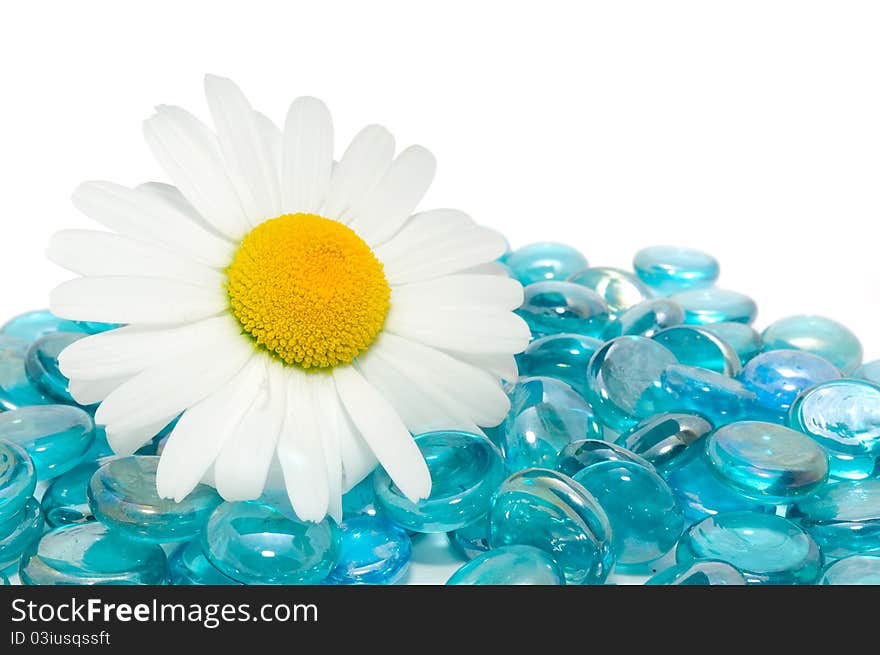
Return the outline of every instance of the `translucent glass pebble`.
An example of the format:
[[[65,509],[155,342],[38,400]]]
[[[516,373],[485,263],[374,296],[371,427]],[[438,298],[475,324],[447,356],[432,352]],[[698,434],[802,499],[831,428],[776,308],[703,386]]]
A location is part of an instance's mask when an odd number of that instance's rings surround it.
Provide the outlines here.
[[[608,267],[592,267],[581,271],[569,277],[569,281],[587,288],[597,293],[607,304],[613,314],[618,314],[640,303],[653,297],[651,290],[633,274],[619,269]]]
[[[470,559],[490,549],[489,542],[489,515],[487,514],[470,524],[452,532],[448,533],[448,537],[454,549],[466,558]]]
[[[369,475],[353,487],[342,496],[343,516],[346,518],[363,514],[376,516],[375,501],[375,495],[372,477]]]
[[[521,282],[524,286],[535,282],[553,280],[565,280],[571,275],[587,267],[588,263],[584,256],[577,250],[565,244],[546,242],[526,245],[511,252],[504,260],[505,265],[509,268],[513,277]]]
[[[732,346],[712,332],[704,329],[700,326],[693,326],[683,325],[671,327],[660,331],[653,336],[654,340],[663,345],[673,353],[681,364],[703,368],[730,376],[735,376],[742,370],[739,355]]]
[[[566,444],[577,439],[601,437],[604,430],[597,420],[589,404],[566,384],[555,379],[540,377],[521,378],[509,392],[511,408],[502,425],[499,444],[507,470],[511,472],[535,466],[555,469],[559,453]]]
[[[31,497],[18,512],[0,521],[0,570],[4,569],[15,563],[26,549],[38,540],[43,533],[44,525],[44,520],[39,503],[35,498]]]
[[[668,299],[658,298],[644,301],[627,309],[618,318],[622,335],[636,335],[648,337],[652,337],[661,330],[684,323],[684,311],[680,305]]]
[[[862,347],[857,337],[845,326],[831,319],[820,316],[808,315],[795,315],[776,321],[766,328],[762,335],[766,350],[792,349],[806,351],[823,357],[841,370],[846,375],[853,373],[862,362]]]
[[[678,502],[666,482],[651,468],[627,461],[609,461],[591,465],[573,476],[598,502],[605,512],[611,525],[612,539],[617,565],[639,565],[656,560],[674,547],[684,528],[684,517]]]
[[[429,498],[413,503],[402,494],[384,470],[379,469],[373,474],[376,499],[381,514],[409,530],[429,533],[446,532],[460,528],[477,519],[488,511],[492,496],[504,478],[504,464],[496,447],[483,436],[457,431],[437,431],[416,436],[415,441],[426,461],[433,482]]]
[[[38,480],[47,480],[69,471],[81,462],[91,446],[94,436],[94,424],[90,415],[80,408],[64,405],[42,405],[44,406],[25,407],[0,414],[0,438],[15,442],[26,450],[33,460]]]
[[[864,555],[854,555],[835,561],[827,566],[818,582],[821,585],[880,585],[880,556]]]
[[[825,556],[831,558],[841,558],[853,554],[880,553],[880,479],[867,479],[856,481],[841,481],[825,485],[813,494],[798,501],[791,515],[800,518],[800,522],[820,545]]]
[[[716,335],[725,341],[735,349],[739,356],[740,362],[744,365],[763,350],[763,341],[760,333],[751,326],[743,323],[729,322],[703,324],[703,329]]]
[[[163,543],[192,539],[201,531],[214,509],[223,501],[214,489],[206,485],[199,485],[179,502],[159,497],[156,487],[156,473],[160,457],[128,456],[105,462],[92,476],[88,489],[89,504],[95,518],[114,530],[119,531],[131,538]]]
[[[617,438],[617,444],[642,457],[660,470],[665,470],[686,454],[688,448],[708,434],[712,429],[712,424],[696,414],[663,413],[645,419]]]
[[[824,483],[828,476],[828,459],[821,447],[804,434],[781,425],[757,421],[742,421],[720,427],[707,438],[706,449],[707,461],[712,471],[733,490],[753,499],[771,504],[785,504],[800,496],[806,495]]]
[[[666,368],[660,377],[661,392],[655,395],[654,406],[658,412],[676,412],[701,414],[716,426],[755,417],[756,410],[756,394],[742,384],[739,380],[702,368],[682,365],[671,365]]]
[[[748,362],[740,376],[741,381],[756,394],[757,403],[770,413],[778,423],[785,422],[792,404],[798,395],[815,385],[841,377],[840,371],[825,359],[807,352],[794,350],[773,350],[758,355]]]
[[[530,545],[552,554],[563,573],[568,584],[601,584],[607,578],[614,563],[614,554],[611,542],[611,528],[606,514],[593,496],[571,478],[555,471],[535,468],[518,472],[509,477],[499,489],[490,513],[490,545],[494,548],[517,544]]]
[[[55,332],[41,337],[28,348],[25,358],[25,369],[28,377],[33,384],[44,393],[60,402],[72,404],[77,404],[69,392],[69,380],[59,371],[58,357],[65,348],[86,335],[82,333],[66,332]]]
[[[689,290],[674,294],[670,298],[682,306],[685,312],[685,324],[706,324],[724,322],[736,322],[749,324],[753,322],[757,314],[757,306],[751,298],[741,293],[712,287],[710,288]]]
[[[341,539],[338,563],[325,581],[329,584],[394,584],[400,581],[406,572],[412,555],[412,544],[406,530],[381,517],[359,516],[343,521],[339,526],[341,533]]]
[[[543,550],[528,545],[509,545],[481,554],[464,565],[449,578],[446,585],[565,585],[565,580],[552,556]]]
[[[730,585],[741,586],[746,584],[745,578],[741,572],[733,566],[725,562],[710,560],[698,560],[682,564],[678,564],[658,573],[645,582],[646,585],[658,585],[709,586]]]
[[[719,560],[730,564],[742,572],[748,584],[812,584],[818,578],[822,564],[822,559],[818,546],[810,536],[794,522],[776,515],[748,512],[732,512],[709,517],[691,527],[680,540],[676,553],[677,563],[684,564],[703,559]]]
[[[242,584],[225,575],[208,560],[204,553],[199,538],[194,540],[181,544],[172,552],[168,559],[168,565],[170,573],[171,583],[176,586],[215,585],[239,585]]]
[[[696,249],[671,246],[652,246],[640,250],[634,255],[633,266],[639,279],[660,294],[667,295],[685,290],[702,288],[712,286],[719,276],[720,268],[718,261],[710,255]]]
[[[101,464],[95,462],[85,462],[68,472],[52,480],[42,496],[41,505],[48,525],[54,527],[74,523],[81,523],[95,519],[88,502],[87,492],[90,480]]]
[[[78,332],[87,331],[82,323],[58,318],[47,310],[35,310],[14,317],[0,327],[0,334],[15,337],[31,343],[48,334],[60,331]]]
[[[133,541],[97,522],[60,526],[45,534],[36,547],[30,550],[22,559],[20,574],[22,583],[28,585],[157,585],[166,584],[168,580],[168,565],[166,556],[160,545]]]
[[[624,336],[609,341],[593,357],[587,369],[588,399],[594,411],[601,421],[617,432],[628,429],[640,419],[658,413],[655,401],[663,371],[677,361],[674,355],[665,347],[650,339],[638,336]]]
[[[36,486],[36,477],[34,467],[30,457],[24,449],[12,442],[0,440],[0,522],[18,513],[33,494]]]
[[[880,359],[863,364],[854,375],[854,377],[872,382],[872,383],[880,385]]]
[[[584,469],[597,463],[612,461],[632,463],[650,468],[651,464],[641,457],[616,444],[596,439],[588,439],[571,442],[561,451],[557,467],[559,471],[569,476],[573,476]]]
[[[33,405],[48,404],[55,402],[36,387],[27,376],[25,368],[25,359],[29,343],[17,337],[0,335],[0,412]]]
[[[535,339],[518,358],[519,374],[524,377],[544,376],[560,380],[566,383],[581,395],[586,395],[586,369],[591,357],[604,344],[601,340],[588,336],[570,333],[562,333]]]
[[[516,311],[528,324],[534,336],[538,337],[561,333],[576,333],[594,337],[603,335],[610,320],[609,309],[603,299],[590,290],[578,285],[563,281],[550,281],[533,283],[525,287],[523,304]]]

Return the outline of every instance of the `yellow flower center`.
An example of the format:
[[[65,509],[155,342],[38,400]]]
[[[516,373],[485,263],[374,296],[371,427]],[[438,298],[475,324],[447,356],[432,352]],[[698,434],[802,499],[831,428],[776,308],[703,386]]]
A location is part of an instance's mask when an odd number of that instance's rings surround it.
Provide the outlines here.
[[[230,310],[256,344],[284,362],[306,368],[326,368],[349,363],[368,348],[380,332],[390,305],[391,291],[381,264],[366,243],[344,224],[315,215],[298,213],[270,219],[253,229],[243,240],[226,272]]]

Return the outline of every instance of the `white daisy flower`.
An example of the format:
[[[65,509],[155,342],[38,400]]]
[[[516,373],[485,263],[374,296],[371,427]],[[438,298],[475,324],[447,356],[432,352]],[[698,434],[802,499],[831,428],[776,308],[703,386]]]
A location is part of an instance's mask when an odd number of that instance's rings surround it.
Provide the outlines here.
[[[521,284],[485,267],[505,251],[504,238],[456,209],[436,209],[412,214],[432,181],[436,161],[426,149],[413,145],[394,157],[395,141],[386,129],[374,124],[363,129],[335,163],[331,118],[323,102],[303,96],[292,103],[282,131],[252,107],[233,81],[208,75],[205,86],[215,132],[180,107],[162,106],[143,124],[147,144],[175,186],[150,182],[133,189],[108,182],[87,182],[74,191],[74,205],[111,231],[65,230],[52,236],[48,257],[79,276],[52,291],[51,310],[62,318],[126,324],[121,328],[79,340],[61,353],[60,366],[78,403],[101,403],[95,416],[117,454],[131,454],[182,412],[161,456],[156,482],[160,496],[181,500],[201,481],[214,485],[226,500],[249,500],[284,487],[297,516],[308,521],[341,516],[341,496],[380,463],[407,498],[420,500],[430,493],[431,477],[411,434],[438,429],[469,430],[499,424],[510,406],[499,380],[516,378],[514,357],[530,340],[527,325],[511,311],[523,301]]]

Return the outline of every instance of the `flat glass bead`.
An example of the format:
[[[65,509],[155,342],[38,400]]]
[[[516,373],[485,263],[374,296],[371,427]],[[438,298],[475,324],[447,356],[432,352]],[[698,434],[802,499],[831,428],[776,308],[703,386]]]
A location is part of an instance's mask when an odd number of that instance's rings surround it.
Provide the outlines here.
[[[880,585],[880,556],[862,555],[854,555],[836,561],[827,566],[818,582],[819,585]]]
[[[766,410],[775,422],[785,423],[792,404],[799,395],[811,387],[821,383],[841,377],[840,371],[825,359],[807,352],[794,350],[772,350],[756,356],[743,368],[740,378],[747,388],[755,392],[757,403]]]
[[[853,376],[859,379],[863,379],[876,384],[880,385],[880,359],[863,364]]]
[[[341,533],[341,541],[338,563],[326,580],[326,584],[381,584],[390,585],[399,582],[406,573],[412,554],[412,544],[406,530],[381,517],[359,516],[343,521],[339,526]]]
[[[189,540],[201,532],[212,512],[223,501],[214,489],[206,485],[199,484],[184,498],[179,502],[159,497],[156,486],[156,473],[160,457],[128,456],[105,462],[92,476],[88,489],[89,505],[95,518],[111,529],[121,532],[130,538],[162,543]]]
[[[610,442],[594,439],[574,441],[566,445],[561,452],[556,469],[568,476],[573,476],[588,467],[601,462],[627,462],[651,468],[651,464],[641,457],[623,447]]]
[[[168,565],[166,556],[160,545],[133,541],[95,521],[86,523],[62,526],[45,534],[36,546],[23,556],[20,571],[20,578],[24,585],[162,585],[168,582]]]
[[[52,480],[42,496],[41,505],[48,525],[54,527],[74,523],[80,523],[95,520],[88,502],[87,491],[92,476],[101,465],[98,461],[93,462],[85,462],[68,472]]]
[[[5,323],[0,329],[0,334],[19,338],[31,343],[48,334],[60,331],[79,332],[84,331],[84,324],[59,318],[47,310],[35,310],[14,317]]]
[[[295,584],[317,584],[324,580],[336,565],[339,553],[340,541],[339,529],[332,519],[326,518],[319,523],[305,522],[283,514],[273,507],[259,502],[226,502],[216,508],[201,536],[203,551],[210,561],[224,574],[244,584],[282,585]]]
[[[28,348],[28,342],[17,337],[0,335],[0,412],[33,405],[50,404],[56,402],[47,396],[35,386],[27,376],[25,368],[25,359]]]
[[[24,449],[12,442],[0,440],[0,523],[16,514],[22,509],[34,492],[36,484],[36,477],[34,467],[30,457]]]
[[[831,452],[826,448],[826,453],[829,459],[829,477],[833,480],[858,480],[875,477],[880,477],[880,457],[871,455],[856,456]]]
[[[654,406],[658,412],[675,412],[699,414],[717,426],[756,416],[756,394],[742,384],[739,380],[701,368],[681,365],[671,365],[666,368],[660,377],[661,392],[655,395]]]
[[[94,424],[90,415],[81,409],[65,405],[45,405],[32,407],[24,407],[0,414],[0,439],[7,439],[23,447],[33,460],[38,480],[47,480],[63,474],[75,467],[83,460],[91,445],[94,437]]]
[[[568,333],[545,336],[532,341],[518,359],[520,376],[540,376],[554,378],[566,383],[582,396],[586,394],[586,369],[591,357],[603,344],[602,340],[583,335]]]
[[[447,534],[453,548],[466,558],[471,559],[484,552],[490,550],[489,541],[489,533],[490,527],[488,514],[470,524]]]
[[[704,437],[713,429],[711,423],[699,416],[693,414],[665,413],[653,416],[643,420],[617,438],[616,443],[631,452],[643,458],[662,471],[669,469],[684,456],[690,446]]]
[[[88,334],[97,334],[122,327],[122,324],[109,323],[90,321],[74,321],[75,324],[83,331]]]
[[[689,290],[677,293],[669,298],[681,305],[685,312],[685,323],[698,325],[725,322],[735,322],[751,324],[757,315],[757,306],[751,298],[735,291],[713,288]]]
[[[711,332],[725,341],[734,348],[738,354],[742,365],[744,365],[763,350],[763,341],[760,333],[751,326],[743,323],[729,322],[703,324],[702,329]]]
[[[634,335],[652,337],[658,332],[664,329],[682,324],[684,320],[684,311],[682,307],[673,301],[663,298],[659,298],[644,301],[627,309],[618,318],[622,335]]]
[[[762,334],[765,350],[793,349],[809,352],[822,357],[832,363],[846,375],[853,373],[861,364],[862,356],[862,347],[857,337],[845,326],[831,319],[820,316],[806,315],[795,315],[776,321],[766,328]]]
[[[652,291],[633,274],[623,270],[609,267],[592,267],[583,270],[569,277],[569,281],[587,288],[598,294],[605,302],[613,314],[618,314],[640,303],[653,297]]]
[[[4,569],[15,563],[27,549],[39,539],[43,532],[44,526],[44,521],[39,502],[31,496],[18,512],[0,522],[0,570]]]
[[[657,413],[654,399],[659,388],[661,375],[666,368],[677,361],[674,355],[662,345],[648,338],[637,336],[624,336],[609,341],[593,356],[587,369],[588,399],[599,420],[617,432],[625,431],[639,420]]]
[[[732,346],[712,332],[704,329],[700,326],[691,326],[683,325],[668,328],[658,332],[653,336],[654,340],[663,345],[673,353],[681,364],[703,368],[729,376],[736,376],[742,370],[739,355]]]
[[[812,584],[818,578],[822,563],[822,558],[818,547],[811,537],[795,523],[777,515],[746,512],[731,512],[707,518],[691,527],[680,540],[676,553],[677,563],[684,564],[703,559],[719,560],[730,564],[742,572],[748,584]]]
[[[28,349],[25,358],[25,367],[26,373],[31,382],[43,393],[63,403],[72,404],[77,404],[71,395],[69,389],[69,380],[59,371],[58,356],[68,346],[86,336],[82,333],[64,332],[55,332],[44,336],[35,341]]]
[[[781,425],[757,421],[742,421],[720,427],[708,437],[706,444],[707,463],[719,479],[735,491],[753,499],[770,504],[787,504],[798,497],[808,494],[824,483],[828,476],[828,460],[823,450],[806,435]]]
[[[880,552],[880,479],[866,479],[858,481],[841,481],[827,484],[812,495],[798,501],[792,512],[792,516],[800,517],[800,522],[820,545],[826,558],[840,558],[855,554]]]
[[[556,563],[551,555],[535,547],[524,545],[509,545],[481,554],[463,566],[449,578],[446,585],[564,585],[565,580]]]
[[[595,293],[581,286],[564,281],[535,282],[524,288],[524,299],[522,305],[515,311],[528,323],[534,337],[539,337],[562,333],[576,333],[594,337],[602,337],[610,319],[608,305]]]
[[[603,428],[596,418],[589,404],[566,384],[551,378],[534,377],[520,379],[510,391],[511,408],[504,422],[499,444],[507,470],[511,472],[535,466],[555,469],[559,454],[563,447],[573,440],[603,436]]]
[[[203,551],[199,538],[194,540],[181,544],[172,552],[168,559],[168,565],[170,573],[171,584],[177,586],[216,585],[237,586],[242,584],[225,575],[208,560]]]
[[[360,515],[376,515],[374,487],[372,477],[368,476],[358,483],[342,496],[343,517],[348,518]]]
[[[611,528],[606,514],[593,496],[571,478],[555,471],[535,468],[518,472],[509,477],[499,489],[490,513],[490,544],[493,549],[516,544],[531,545],[553,555],[568,584],[601,584],[608,576],[614,563],[614,554],[611,542]]]
[[[709,560],[699,560],[683,564],[678,564],[658,573],[645,582],[645,585],[683,585],[687,586],[746,585],[746,580],[742,573],[733,566],[725,562]]]
[[[518,280],[525,286],[535,282],[553,280],[565,280],[571,275],[587,267],[587,260],[579,251],[565,244],[547,242],[530,244],[517,249],[507,255],[503,262],[510,270],[513,277]]]
[[[636,565],[654,561],[672,549],[683,532],[684,522],[683,512],[667,483],[652,469],[632,462],[620,461],[609,461],[591,465],[573,476],[574,480],[582,485],[596,499],[607,515],[612,531],[612,540],[617,566]]]
[[[658,293],[668,295],[685,290],[702,288],[712,286],[719,276],[720,268],[718,261],[710,255],[695,249],[672,246],[652,246],[640,250],[634,255],[633,266],[637,277]]]
[[[428,498],[417,502],[411,501],[404,496],[383,469],[376,470],[373,476],[377,504],[381,514],[401,526],[413,531],[431,533],[447,532],[466,526],[487,512],[493,495],[504,478],[504,465],[498,449],[483,436],[459,431],[437,431],[415,436],[415,442],[425,459],[432,481],[431,493]]]

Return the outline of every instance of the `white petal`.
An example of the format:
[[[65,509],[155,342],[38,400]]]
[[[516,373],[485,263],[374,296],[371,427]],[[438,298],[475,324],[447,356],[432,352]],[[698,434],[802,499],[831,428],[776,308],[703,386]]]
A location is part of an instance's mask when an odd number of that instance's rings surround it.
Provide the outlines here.
[[[337,392],[331,376],[327,374],[312,375],[313,392],[318,410],[317,414],[321,427],[320,435],[327,473],[327,480],[329,496],[327,513],[337,521],[342,521],[342,472],[340,434],[340,424],[344,416],[344,411],[339,404]]]
[[[406,427],[393,407],[352,365],[334,368],[333,374],[339,396],[349,416],[390,477],[405,496],[414,501],[428,497],[431,489],[431,478],[423,457]]]
[[[336,405],[336,413],[339,418],[338,425],[338,434],[342,472],[342,490],[344,494],[360,482],[373,471],[377,463],[376,456],[360,434],[348,415],[337,393],[333,393],[333,399]]]
[[[438,243],[445,243],[459,233],[468,233],[478,226],[472,218],[462,211],[455,209],[433,209],[413,215],[408,221],[401,231],[388,241],[374,248],[376,255],[384,262],[396,262],[407,257],[412,249],[417,248],[433,247]]]
[[[346,215],[349,225],[368,243],[372,245],[383,243],[399,231],[424,196],[433,180],[436,169],[436,160],[430,152],[421,146],[411,146],[402,152],[394,161],[384,176],[372,191],[364,197],[363,201],[354,205]]]
[[[357,134],[332,172],[329,190],[324,205],[320,214],[326,217],[341,220],[346,212],[374,188],[390,166],[394,153],[394,138],[385,128],[377,125],[370,125]]]
[[[68,388],[70,394],[80,405],[91,405],[103,401],[109,394],[120,386],[130,378],[126,377],[120,377],[118,378],[107,378],[95,380],[88,380],[72,379],[69,381]]]
[[[282,212],[279,173],[275,156],[268,146],[258,123],[254,110],[237,85],[227,78],[207,75],[205,79],[205,93],[227,170],[251,225],[255,226],[267,219],[279,216]]]
[[[64,282],[50,293],[50,308],[55,315],[66,319],[130,324],[137,323],[160,325],[194,321],[213,316],[226,310],[229,304],[222,286],[214,288],[169,279],[119,276],[115,277],[84,277]]]
[[[518,281],[510,278],[490,275],[472,275],[458,274],[393,287],[391,303],[395,305],[410,304],[428,311],[446,308],[487,308],[511,311],[520,307],[523,300],[523,287]]]
[[[154,155],[174,184],[203,217],[220,232],[236,242],[250,229],[241,201],[226,169],[217,138],[204,124],[183,109],[172,106],[159,106],[155,115],[144,122],[144,136]]]
[[[201,480],[221,451],[226,441],[231,437],[246,411],[252,405],[265,378],[265,363],[261,357],[252,357],[239,374],[230,378],[214,392],[184,412],[168,439],[161,456],[156,476],[157,491],[162,498],[173,498],[178,503],[189,494]]]
[[[509,277],[510,273],[508,268],[502,263],[498,261],[491,261],[460,271],[463,273],[470,274],[489,275],[493,275]]]
[[[328,193],[333,162],[333,127],[329,111],[322,101],[310,97],[300,97],[292,103],[287,115],[284,132],[282,174],[282,198],[284,212],[318,214]]]
[[[503,381],[515,381],[518,376],[518,368],[516,360],[514,356],[509,354],[487,353],[465,353],[447,350],[445,352],[455,358],[477,367],[486,371]]]
[[[178,415],[172,414],[155,420],[143,425],[118,428],[114,426],[106,426],[105,430],[108,443],[116,455],[124,456],[131,455],[146,443],[150,441],[166,427]]]
[[[152,181],[141,184],[135,187],[135,191],[145,198],[149,198],[154,202],[168,208],[177,215],[183,215],[208,233],[218,237],[225,244],[231,243],[228,237],[219,232],[216,227],[206,220],[176,187],[165,183]],[[223,260],[219,266],[225,265]]]
[[[283,136],[280,129],[270,118],[258,111],[255,111],[257,126],[271,155],[276,167],[277,172],[281,170],[283,151]]]

